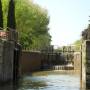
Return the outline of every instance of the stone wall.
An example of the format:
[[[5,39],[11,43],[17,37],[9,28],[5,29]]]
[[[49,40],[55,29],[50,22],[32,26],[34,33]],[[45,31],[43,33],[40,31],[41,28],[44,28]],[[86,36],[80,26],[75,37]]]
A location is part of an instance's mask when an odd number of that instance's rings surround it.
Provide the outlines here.
[[[8,81],[12,81],[13,79],[13,61],[14,57],[13,59],[14,55],[14,43],[12,42],[1,40],[0,43],[0,81],[4,82]]]
[[[82,88],[84,88],[86,90],[90,89],[90,41],[88,40],[84,41],[84,43],[82,45],[82,74],[81,72],[82,76],[81,78],[82,82]]]
[[[85,89],[86,87],[86,42],[83,42],[82,47],[82,57],[81,70],[81,88]]]
[[[89,89],[90,89],[90,41],[86,41],[86,88]]]
[[[81,69],[81,52],[74,52],[74,70],[76,70],[80,71]]]

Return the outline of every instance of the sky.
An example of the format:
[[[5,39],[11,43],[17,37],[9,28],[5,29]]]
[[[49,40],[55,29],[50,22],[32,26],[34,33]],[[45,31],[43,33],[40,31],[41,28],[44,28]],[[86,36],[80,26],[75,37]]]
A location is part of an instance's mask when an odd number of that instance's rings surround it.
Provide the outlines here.
[[[50,31],[49,30],[51,37],[52,35],[52,40],[51,44],[57,46],[61,46],[68,45],[73,43],[77,40],[81,38],[81,32],[88,27],[89,22],[87,21],[90,20],[90,16],[89,18],[90,12],[90,0],[33,0],[34,2],[38,4],[42,7],[48,10],[48,14],[50,17],[50,21],[49,25]]]

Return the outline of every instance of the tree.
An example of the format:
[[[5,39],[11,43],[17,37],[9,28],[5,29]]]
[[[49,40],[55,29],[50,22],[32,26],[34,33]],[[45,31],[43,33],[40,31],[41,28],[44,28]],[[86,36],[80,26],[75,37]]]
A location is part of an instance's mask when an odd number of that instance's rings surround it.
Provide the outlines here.
[[[19,33],[19,41],[21,44],[23,48],[41,48],[46,45],[50,45],[51,37],[48,31],[49,31],[48,25],[49,23],[49,17],[47,11],[36,4],[35,5],[32,1],[28,0],[15,0],[15,6],[16,4],[15,8],[16,7],[15,9],[16,13],[15,11],[16,23],[16,27]],[[3,0],[3,4],[4,8],[3,9],[4,13],[8,13],[7,12],[7,9],[6,9],[8,5],[8,2],[6,5],[7,0]],[[5,18],[4,20],[6,21]],[[6,15],[8,14],[4,14]]]
[[[78,50],[76,51],[80,50],[81,44],[82,44],[82,40],[80,39],[81,40],[76,40],[73,45],[75,45],[75,50]]]
[[[2,8],[2,4],[1,0],[0,1],[0,29],[4,28],[3,27],[3,13]]]
[[[9,7],[7,20],[7,27],[12,29],[16,29],[16,25],[15,16],[15,5],[14,0],[10,0],[9,3]]]

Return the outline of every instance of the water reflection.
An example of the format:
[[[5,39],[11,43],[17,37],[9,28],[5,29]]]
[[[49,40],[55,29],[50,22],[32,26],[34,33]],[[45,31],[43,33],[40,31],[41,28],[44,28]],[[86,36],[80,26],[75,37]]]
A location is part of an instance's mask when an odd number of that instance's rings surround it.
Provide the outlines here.
[[[12,84],[9,84],[5,85],[0,85],[0,90],[18,90],[18,86]]]
[[[21,84],[19,85],[20,89],[21,90],[26,90],[30,89],[34,90],[38,90],[42,88],[45,88],[47,85],[45,81],[40,79],[42,77],[36,77],[30,76],[32,77],[29,76],[27,76],[22,79],[20,81]]]
[[[50,74],[52,75],[48,75],[44,76],[46,75],[42,76],[44,75],[38,76],[24,76],[21,80],[20,78],[18,86],[16,85],[11,85],[13,84],[9,85],[4,85],[0,86],[0,90],[80,90],[80,79],[78,75],[70,75],[66,74],[65,76],[65,74],[61,75],[56,75]]]
[[[80,80],[79,76],[75,75],[49,75],[45,76],[28,76],[24,77],[21,81],[21,84],[19,90],[80,90],[80,82],[79,78]]]

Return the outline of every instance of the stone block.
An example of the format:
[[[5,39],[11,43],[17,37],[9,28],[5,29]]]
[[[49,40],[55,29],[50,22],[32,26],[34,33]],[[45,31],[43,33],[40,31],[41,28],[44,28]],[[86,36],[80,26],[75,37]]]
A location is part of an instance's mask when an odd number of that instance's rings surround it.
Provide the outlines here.
[[[87,59],[86,65],[87,64],[89,64],[90,66],[90,59],[85,58]]]
[[[86,80],[90,80],[90,75],[87,75],[86,78]]]
[[[86,70],[87,73],[90,73],[90,67],[87,67]]]
[[[86,59],[88,59],[89,60],[90,59],[90,52],[86,52]],[[87,60],[86,61],[87,61]]]

